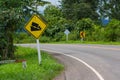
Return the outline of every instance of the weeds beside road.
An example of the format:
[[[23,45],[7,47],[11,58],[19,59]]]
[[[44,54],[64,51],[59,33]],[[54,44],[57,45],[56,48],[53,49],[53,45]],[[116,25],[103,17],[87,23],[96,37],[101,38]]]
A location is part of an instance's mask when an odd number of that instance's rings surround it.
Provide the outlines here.
[[[38,63],[37,50],[35,49],[28,48],[22,47],[18,47],[15,53],[16,54],[16,58],[19,60],[21,60],[25,59],[27,62],[27,67],[28,68],[24,69],[23,70],[22,63],[18,63],[6,64],[0,65],[0,80],[51,80],[58,74],[63,70],[63,65],[62,65],[58,63],[57,62],[52,56],[44,52],[42,52],[42,64],[40,65],[38,65]]]

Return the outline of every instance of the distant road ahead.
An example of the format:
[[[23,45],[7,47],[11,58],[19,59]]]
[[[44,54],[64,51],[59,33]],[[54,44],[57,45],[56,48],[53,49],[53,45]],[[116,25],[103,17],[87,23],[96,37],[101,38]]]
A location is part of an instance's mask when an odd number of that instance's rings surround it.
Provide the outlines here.
[[[41,44],[41,49],[49,52],[54,56],[58,58],[64,64],[65,64],[66,69],[64,73],[64,80],[120,80],[120,46],[101,45],[90,45],[76,44],[78,45],[72,44]],[[37,46],[34,44],[22,44],[22,46],[26,46],[35,47]]]

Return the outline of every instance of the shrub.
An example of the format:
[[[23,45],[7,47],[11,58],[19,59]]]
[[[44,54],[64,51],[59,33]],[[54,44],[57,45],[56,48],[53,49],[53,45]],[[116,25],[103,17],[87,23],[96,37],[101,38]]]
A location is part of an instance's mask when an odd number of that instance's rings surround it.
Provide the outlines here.
[[[40,38],[40,42],[50,42],[51,41],[50,37],[42,36]]]
[[[111,21],[107,26],[105,30],[106,32],[105,33],[105,37],[106,41],[120,41],[120,21],[114,19],[112,20]]]
[[[24,32],[19,32],[21,33],[16,33],[14,36],[14,43],[34,43],[35,42],[35,38],[32,36]]]
[[[72,31],[69,35],[69,40],[76,40],[80,39],[79,32],[80,31]]]

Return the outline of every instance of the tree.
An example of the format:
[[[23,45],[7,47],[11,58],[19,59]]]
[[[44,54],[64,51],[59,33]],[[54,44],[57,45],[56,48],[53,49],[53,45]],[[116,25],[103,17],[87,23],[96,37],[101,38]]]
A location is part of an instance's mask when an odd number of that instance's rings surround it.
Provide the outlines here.
[[[63,14],[64,12],[64,17],[67,19],[74,20],[78,20],[84,18],[88,18],[97,19],[98,17],[98,15],[96,11],[97,10],[98,0],[94,0],[90,1],[86,0],[62,0],[61,3],[61,7]]]
[[[5,59],[14,58],[14,51],[15,49],[13,43],[13,37],[14,33],[21,25],[21,23],[25,22],[25,17],[29,15],[32,15],[30,14],[35,12],[38,13],[36,10],[36,9],[35,5],[39,5],[47,3],[48,2],[46,2],[39,0],[9,0],[11,1],[7,0],[0,0],[0,39],[1,37],[0,42],[2,45],[0,47],[0,57],[1,55],[2,59]]]
[[[74,29],[78,31],[76,31],[79,36],[79,33],[82,31],[84,31],[86,36],[85,38],[86,40],[90,40],[92,37],[92,33],[94,30],[95,25],[93,21],[89,18],[84,18],[76,22],[76,29]]]
[[[120,41],[120,21],[116,20],[117,19],[112,19],[110,23],[109,23],[105,29],[106,33],[105,34],[105,39],[108,41]]]
[[[84,18],[82,19],[78,21],[77,21],[76,25],[76,29],[80,31],[84,31],[87,30],[91,31],[93,29],[94,23],[90,18]]]
[[[62,17],[63,14],[62,13],[60,8],[52,5],[48,5],[50,6],[47,6],[44,12],[44,15],[47,20],[49,25],[44,35],[50,37],[52,40],[57,41],[58,41],[63,37],[65,29],[73,30],[72,29],[73,27],[71,21],[69,21]]]
[[[76,2],[73,6],[74,9],[72,10],[74,11],[73,14],[74,15],[73,19],[75,20],[79,20],[83,18],[92,18],[93,14],[92,15],[92,10],[90,5],[86,3],[82,3],[78,4]]]
[[[100,0],[99,4],[99,8],[98,8],[101,15],[101,16],[105,17],[109,17],[110,19],[114,18],[112,19],[116,19],[120,20],[120,16],[119,18],[120,14],[120,0]]]
[[[61,31],[61,27],[58,27],[63,25],[59,24],[59,22],[61,19],[62,14],[59,8],[53,5],[49,5],[49,7],[48,5],[44,11],[45,18],[47,19],[49,26],[47,30],[46,31],[45,36],[49,36],[52,40],[55,36],[55,35]]]

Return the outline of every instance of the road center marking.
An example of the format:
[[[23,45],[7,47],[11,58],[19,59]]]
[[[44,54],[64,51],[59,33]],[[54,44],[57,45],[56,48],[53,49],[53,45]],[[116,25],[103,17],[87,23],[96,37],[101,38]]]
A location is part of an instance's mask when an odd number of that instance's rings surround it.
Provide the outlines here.
[[[72,58],[82,63],[94,72],[99,79],[100,80],[104,80],[104,79],[97,70],[96,70],[91,66],[84,61],[78,58],[71,55],[68,55],[61,52],[58,52],[50,50],[42,49],[42,50],[55,53],[61,54]]]

